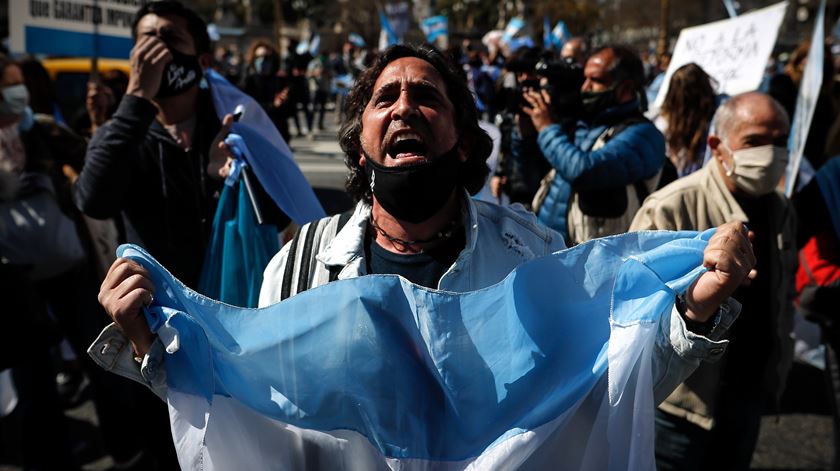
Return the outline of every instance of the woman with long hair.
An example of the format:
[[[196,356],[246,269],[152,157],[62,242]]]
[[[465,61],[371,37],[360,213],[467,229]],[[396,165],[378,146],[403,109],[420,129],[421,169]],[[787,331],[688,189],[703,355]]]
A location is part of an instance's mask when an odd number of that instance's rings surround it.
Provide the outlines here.
[[[685,176],[697,170],[703,166],[706,143],[710,122],[719,103],[715,89],[716,83],[701,67],[694,63],[689,63],[676,70],[672,76],[667,93],[658,115],[654,122],[666,138],[666,152],[670,162],[675,167],[677,178]]]
[[[291,138],[288,125],[288,119],[294,111],[294,104],[289,100],[290,88],[290,82],[288,77],[281,67],[281,56],[267,39],[257,39],[250,46],[246,55],[246,62],[245,77],[242,87],[245,92],[256,100],[264,109],[273,122],[284,139],[289,142]]]

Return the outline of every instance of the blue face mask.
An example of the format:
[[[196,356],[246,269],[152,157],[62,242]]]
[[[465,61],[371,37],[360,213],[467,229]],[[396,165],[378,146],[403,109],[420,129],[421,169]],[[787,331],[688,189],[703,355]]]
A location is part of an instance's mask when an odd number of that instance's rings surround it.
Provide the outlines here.
[[[0,97],[2,97],[2,101],[0,101],[0,116],[17,116],[19,117],[23,115],[28,105],[29,96],[26,88],[24,84],[20,84],[5,87],[0,90]]]

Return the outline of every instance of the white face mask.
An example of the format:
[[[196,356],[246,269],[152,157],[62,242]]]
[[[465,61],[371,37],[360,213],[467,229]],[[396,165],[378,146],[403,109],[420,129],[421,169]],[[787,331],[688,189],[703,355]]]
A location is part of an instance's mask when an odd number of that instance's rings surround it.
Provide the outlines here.
[[[737,187],[745,193],[752,196],[761,196],[771,193],[777,186],[785,171],[788,161],[788,151],[785,147],[770,145],[740,149],[733,151],[725,144],[721,143],[733,157],[734,167],[730,168],[726,162],[722,162],[726,175],[732,179]]]

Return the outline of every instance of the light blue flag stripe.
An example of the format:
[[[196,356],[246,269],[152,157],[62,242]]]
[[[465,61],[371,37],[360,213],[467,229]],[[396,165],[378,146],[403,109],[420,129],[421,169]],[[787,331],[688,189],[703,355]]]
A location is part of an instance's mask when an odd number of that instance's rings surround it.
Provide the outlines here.
[[[724,5],[730,18],[734,18],[738,16],[738,13],[736,8],[732,0],[723,0]]]
[[[239,136],[231,142],[236,146],[235,152],[242,154],[260,182],[276,204],[297,224],[303,224],[324,217],[325,213],[313,191],[292,156],[292,152],[260,105],[252,98],[231,84],[223,77],[213,70],[208,70],[206,76],[211,92],[215,109],[220,120],[228,113],[233,113],[240,105],[244,111],[241,120],[233,125],[232,132]]]
[[[550,21],[548,15],[545,15],[543,22],[543,48],[547,50],[552,48],[553,44],[552,37],[552,32],[550,26]]]
[[[391,26],[389,21],[387,17],[383,11],[379,11],[379,16],[381,29],[384,30],[387,36],[388,45],[394,45],[399,43],[399,39]]]
[[[432,43],[439,37],[448,35],[448,20],[446,16],[435,16],[424,19],[421,24],[421,27],[426,37],[427,42]]]
[[[555,48],[561,48],[565,42],[571,38],[571,34],[566,24],[563,20],[560,20],[555,26],[552,30],[552,38]]]
[[[522,29],[525,25],[524,20],[520,17],[512,17],[509,21],[505,29],[502,38],[502,42],[510,42]]]
[[[309,52],[312,56],[317,56],[320,50],[320,41],[321,43],[320,34],[316,33],[310,41]]]
[[[521,48],[525,47],[529,48],[534,47],[534,43],[532,39],[526,36],[527,37],[512,38],[508,43],[509,47],[513,52]]]
[[[672,309],[675,293],[682,292],[702,271],[703,250],[712,231],[704,233],[643,232],[598,239],[522,265],[498,284],[477,291],[459,294],[426,289],[396,276],[374,275],[330,283],[264,309],[243,309],[219,303],[187,289],[139,247],[122,245],[117,255],[136,259],[148,269],[156,289],[154,305],[146,312],[152,330],[177,330],[180,348],[166,359],[168,388],[212,401],[214,395],[229,396],[261,414],[303,428],[325,431],[352,430],[361,433],[386,457],[452,461],[476,457],[505,439],[534,429],[561,416],[605,380],[611,327],[657,324]],[[611,386],[610,397],[622,398],[622,390],[633,386],[626,373],[614,371],[609,377],[626,379]],[[633,347],[637,353],[650,348],[651,339]],[[645,417],[651,430],[648,438],[652,446],[652,416]],[[641,388],[651,392],[652,383]],[[630,401],[629,417],[635,415]]]
[[[366,42],[364,40],[359,34],[355,33],[350,33],[348,36],[348,41],[349,41],[354,45],[358,47],[364,47],[366,46]]]

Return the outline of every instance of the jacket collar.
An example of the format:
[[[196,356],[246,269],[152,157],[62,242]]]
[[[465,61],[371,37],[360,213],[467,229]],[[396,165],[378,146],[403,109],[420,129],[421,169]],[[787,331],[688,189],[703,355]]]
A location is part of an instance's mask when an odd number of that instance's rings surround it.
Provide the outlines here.
[[[592,125],[599,125],[611,123],[622,120],[628,116],[636,114],[641,114],[640,107],[640,103],[638,99],[633,99],[631,101],[615,105],[601,112],[588,121]]]
[[[745,223],[749,223],[749,218],[740,206],[735,198],[726,186],[723,177],[720,172],[719,165],[713,157],[702,170],[705,174],[703,183],[705,187],[720,195],[719,207],[723,214],[725,221],[741,221]]]
[[[328,244],[325,248],[316,255],[316,259],[328,266],[346,266],[353,260],[364,256],[364,238],[371,215],[371,206],[363,201],[359,201],[356,206],[353,214],[344,226]],[[462,201],[462,215],[466,238],[466,245],[459,258],[473,252],[476,245],[478,224],[477,209],[475,204],[469,194],[464,189]]]

